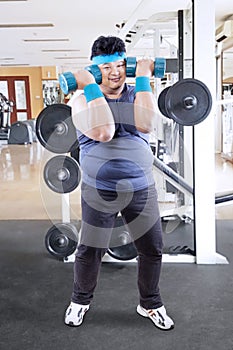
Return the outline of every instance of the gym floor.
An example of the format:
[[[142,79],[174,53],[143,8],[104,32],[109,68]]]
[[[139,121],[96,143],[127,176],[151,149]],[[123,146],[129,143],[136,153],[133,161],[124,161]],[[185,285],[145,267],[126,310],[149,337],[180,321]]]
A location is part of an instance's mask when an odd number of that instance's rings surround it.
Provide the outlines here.
[[[160,285],[165,305],[176,323],[175,329],[170,332],[163,332],[154,328],[151,322],[137,315],[135,311],[138,299],[136,283],[136,265],[132,263],[103,263],[100,277],[92,307],[86,316],[85,323],[79,328],[66,327],[63,323],[63,314],[69,302],[72,287],[73,263],[64,263],[52,257],[46,250],[44,244],[44,236],[53,220],[61,220],[61,204],[59,196],[47,188],[41,179],[44,161],[51,155],[45,154],[38,142],[31,145],[1,145],[0,151],[1,199],[0,251],[1,261],[0,304],[0,349],[22,350],[60,349],[68,350],[77,348],[81,350],[129,349],[140,350],[145,347],[149,350],[157,348],[180,350],[233,350],[232,326],[233,322],[233,302],[232,298],[233,282],[233,208],[231,204],[216,207],[217,250],[229,259],[229,265],[206,265],[165,263],[163,266]],[[233,164],[224,160],[217,154],[216,159],[216,192],[224,192],[233,188]],[[71,219],[80,219],[79,190],[75,190],[70,196],[71,210]]]
[[[1,200],[0,220],[48,220],[61,220],[61,196],[52,191],[44,184],[43,177],[43,168],[46,161],[51,157],[55,156],[56,154],[45,151],[37,141],[29,145],[12,145],[0,144],[0,165],[1,187]],[[216,156],[216,171],[215,175],[216,181],[216,193],[219,193],[233,190],[233,163],[225,160],[218,153]],[[80,197],[79,188],[70,194],[71,219],[75,220],[80,218],[80,208],[79,203]],[[216,219],[233,219],[233,204],[223,205],[216,206]]]

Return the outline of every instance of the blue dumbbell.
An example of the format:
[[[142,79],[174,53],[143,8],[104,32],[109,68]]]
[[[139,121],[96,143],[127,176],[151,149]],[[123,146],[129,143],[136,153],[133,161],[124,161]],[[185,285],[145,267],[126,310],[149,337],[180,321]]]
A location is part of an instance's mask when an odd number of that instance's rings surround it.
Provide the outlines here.
[[[156,57],[154,61],[154,71],[152,75],[156,78],[163,78],[165,74],[166,65],[166,61],[164,58]],[[126,76],[129,77],[135,77],[136,73],[136,69],[137,61],[136,57],[127,57],[126,62]]]
[[[78,89],[78,85],[75,77],[73,73],[71,72],[66,72],[59,75],[59,82],[61,89],[65,95]],[[101,84],[102,80],[102,75],[98,65],[90,65],[92,66],[87,66],[85,69],[91,73],[94,77],[97,84]]]
[[[59,75],[59,82],[61,89],[65,95],[79,88],[76,80],[74,74],[70,72],[66,72]],[[164,77],[166,66],[166,60],[163,58],[155,58],[154,63],[154,70],[153,74],[156,78],[160,78]],[[136,68],[137,62],[136,57],[127,57],[126,62],[126,76],[129,77],[135,77],[136,72]],[[101,84],[102,80],[102,75],[98,65],[91,65],[84,68],[87,70],[93,75],[97,84]]]

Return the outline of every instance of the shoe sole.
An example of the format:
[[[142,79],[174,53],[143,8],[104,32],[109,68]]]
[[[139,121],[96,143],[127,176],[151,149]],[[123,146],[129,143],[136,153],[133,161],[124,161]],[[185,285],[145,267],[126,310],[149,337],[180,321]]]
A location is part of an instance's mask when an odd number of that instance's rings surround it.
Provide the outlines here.
[[[66,326],[70,327],[74,327],[72,328],[77,327],[78,327],[82,325],[83,322],[78,325],[75,325],[71,322],[68,323],[64,322]]]
[[[141,316],[145,318],[151,319],[150,320],[153,322],[154,326],[161,330],[166,331],[168,331],[174,329],[174,324],[170,326],[172,327],[168,328],[163,328],[156,324],[155,323],[153,319],[143,310],[141,308],[139,304],[137,307],[137,313]]]

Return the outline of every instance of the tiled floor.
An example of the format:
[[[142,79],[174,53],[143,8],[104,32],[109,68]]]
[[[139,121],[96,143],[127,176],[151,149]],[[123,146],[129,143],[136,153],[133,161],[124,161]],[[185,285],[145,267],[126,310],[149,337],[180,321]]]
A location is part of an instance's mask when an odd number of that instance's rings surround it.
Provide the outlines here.
[[[56,155],[44,150],[40,144],[35,142],[31,145],[10,145],[4,144],[0,146],[0,176],[1,180],[0,187],[1,192],[0,215],[0,220],[23,219],[31,219],[42,220],[46,219],[57,220],[62,220],[62,209],[61,211],[62,196],[50,190],[43,180],[43,170],[45,162],[51,157]],[[218,154],[216,157],[216,193],[233,190],[233,164],[225,160]],[[80,193],[79,188],[68,195],[71,211],[70,210],[71,219],[80,219]],[[233,219],[233,205],[231,201],[229,205],[220,205],[216,206],[216,219]]]

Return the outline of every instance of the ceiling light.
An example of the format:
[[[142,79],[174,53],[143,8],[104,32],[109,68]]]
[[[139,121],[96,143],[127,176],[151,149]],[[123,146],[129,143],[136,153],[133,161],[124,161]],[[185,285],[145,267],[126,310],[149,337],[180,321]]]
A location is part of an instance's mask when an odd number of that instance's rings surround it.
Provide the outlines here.
[[[5,24],[0,24],[0,29],[3,28],[24,28],[41,27],[39,28],[44,27],[53,27],[55,26],[51,23],[17,23],[13,24],[7,23]]]
[[[55,59],[89,59],[86,57],[74,57],[65,56],[61,57],[55,57]]]
[[[67,38],[62,39],[58,38],[60,39],[23,39],[24,42],[66,42],[70,40]]]
[[[10,57],[12,58],[0,58],[1,61],[7,61],[14,60],[14,58]],[[2,0],[0,0],[0,1],[1,1]]]
[[[40,51],[44,52],[80,52],[80,50],[78,49],[44,49]]]
[[[16,64],[18,63],[14,64],[0,64],[0,66],[7,66],[5,67],[12,66],[30,66],[30,64],[23,64],[25,63],[21,64]]]

